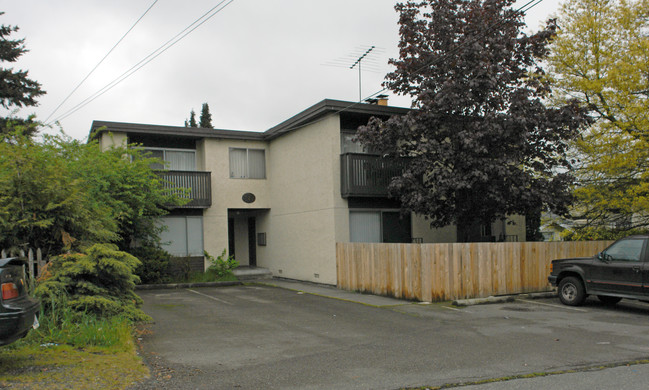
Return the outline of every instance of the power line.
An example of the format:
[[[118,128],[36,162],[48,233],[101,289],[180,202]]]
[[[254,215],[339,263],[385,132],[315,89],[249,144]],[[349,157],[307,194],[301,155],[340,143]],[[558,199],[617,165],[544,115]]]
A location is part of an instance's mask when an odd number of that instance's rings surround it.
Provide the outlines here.
[[[225,8],[235,0],[222,0],[217,4],[172,38],[159,47],[128,70],[99,90],[57,118],[54,122],[64,119],[87,105],[126,79],[180,41]]]
[[[481,37],[476,37],[470,40],[462,42],[459,46],[444,55],[443,57],[434,59],[429,63],[423,65],[416,70],[417,71],[423,70],[424,68],[435,65],[444,61],[448,56],[456,53],[465,46],[476,42]],[[531,0],[516,10],[516,13],[520,13],[524,14],[539,4],[544,0]],[[282,131],[286,132],[294,130],[325,120],[327,118],[323,117]],[[334,112],[335,115],[346,111],[362,103],[362,101],[351,103],[346,107],[340,109]],[[388,87],[383,87],[382,89],[369,95],[363,100],[367,100],[388,91]],[[499,27],[505,22],[502,20],[489,28],[488,31],[490,32]]]
[[[52,115],[68,100],[89,77],[103,62],[113,51],[122,41],[134,28],[153,7],[159,0],[155,0],[148,8],[113,46],[103,58],[97,64],[78,84],[65,98],[48,116],[43,122],[47,122]]]

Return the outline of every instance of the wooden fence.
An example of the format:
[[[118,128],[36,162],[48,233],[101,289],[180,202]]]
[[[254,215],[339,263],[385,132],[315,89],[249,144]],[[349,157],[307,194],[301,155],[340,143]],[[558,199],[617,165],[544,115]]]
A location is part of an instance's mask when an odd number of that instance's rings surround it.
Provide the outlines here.
[[[44,267],[47,262],[47,260],[43,258],[42,252],[40,248],[36,249],[29,248],[26,253],[22,248],[18,253],[14,253],[14,251],[9,251],[4,249],[0,250],[0,258],[13,257],[21,257],[26,258],[28,265],[27,271],[31,280],[35,279],[39,275],[39,271]]]
[[[551,287],[547,280],[552,259],[591,256],[606,248],[613,241],[592,241],[588,242],[519,242],[485,243],[414,244],[336,243],[337,269],[337,286],[342,289],[428,302],[483,297],[530,292],[549,291]]]

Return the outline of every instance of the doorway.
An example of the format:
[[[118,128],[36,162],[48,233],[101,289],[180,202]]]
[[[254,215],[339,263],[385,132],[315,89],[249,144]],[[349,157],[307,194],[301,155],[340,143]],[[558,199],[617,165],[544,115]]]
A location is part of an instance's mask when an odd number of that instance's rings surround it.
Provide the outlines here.
[[[257,235],[260,218],[263,222],[265,208],[252,210],[244,209],[228,209],[228,237],[229,253],[236,259],[240,266],[256,267],[258,262]]]
[[[249,267],[256,267],[257,263],[256,254],[256,217],[248,217],[248,245]]]

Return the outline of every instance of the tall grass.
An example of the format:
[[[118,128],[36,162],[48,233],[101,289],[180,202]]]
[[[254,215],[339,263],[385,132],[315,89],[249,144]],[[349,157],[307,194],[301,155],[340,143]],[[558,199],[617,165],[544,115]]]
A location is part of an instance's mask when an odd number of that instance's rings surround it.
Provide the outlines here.
[[[41,345],[45,344],[62,345],[69,345],[76,348],[97,347],[110,349],[114,351],[124,351],[129,348],[132,338],[132,324],[128,319],[119,316],[107,318],[101,318],[89,313],[77,312],[68,307],[64,301],[52,302],[47,311],[42,310],[38,318],[40,325],[37,329],[33,329],[21,343]]]

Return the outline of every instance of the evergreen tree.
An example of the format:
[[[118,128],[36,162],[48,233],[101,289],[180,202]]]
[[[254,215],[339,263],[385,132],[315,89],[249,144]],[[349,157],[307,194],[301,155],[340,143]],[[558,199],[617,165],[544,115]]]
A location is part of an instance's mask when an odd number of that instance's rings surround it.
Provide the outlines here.
[[[189,126],[186,126],[187,127],[194,127],[194,128],[198,127],[196,120],[196,115],[193,109],[192,109],[190,113]],[[187,120],[185,123],[187,124]]]
[[[375,118],[358,130],[358,138],[363,144],[387,157],[407,159],[408,163],[400,176],[392,178],[389,188],[390,194],[400,200],[403,209],[427,217],[435,227],[457,224],[488,223],[510,214],[528,214],[545,206],[565,214],[571,199],[569,189],[572,180],[565,155],[569,140],[575,137],[586,119],[573,103],[551,109],[543,103],[551,92],[540,63],[547,54],[547,47],[557,27],[550,21],[542,31],[529,36],[524,33],[523,13],[512,8],[513,0],[427,0],[397,4],[396,8],[400,15],[400,58],[391,60],[396,70],[386,76],[386,87],[398,94],[411,95],[415,109],[404,116],[395,116],[385,122]]]
[[[199,127],[204,128],[213,128],[211,120],[212,120],[212,117],[210,113],[208,103],[203,103],[201,113],[199,125]]]
[[[3,65],[0,68],[0,105],[6,109],[19,108],[27,106],[35,106],[38,104],[36,99],[45,93],[41,88],[41,84],[28,78],[28,71],[18,70],[4,66],[5,63],[12,63],[17,61],[19,57],[28,51],[24,46],[24,39],[13,40],[9,39],[9,35],[14,32],[18,31],[18,27],[12,26],[0,25],[0,61]],[[2,117],[0,120],[0,133],[7,133],[7,122],[10,121],[13,125],[20,124],[33,124],[33,117],[26,120],[16,118]],[[26,126],[32,135],[36,130],[36,126]],[[5,12],[0,12],[1,16]]]

